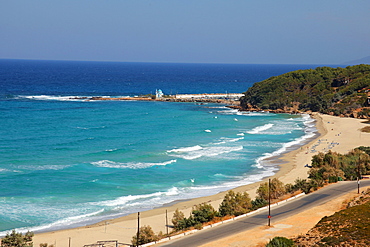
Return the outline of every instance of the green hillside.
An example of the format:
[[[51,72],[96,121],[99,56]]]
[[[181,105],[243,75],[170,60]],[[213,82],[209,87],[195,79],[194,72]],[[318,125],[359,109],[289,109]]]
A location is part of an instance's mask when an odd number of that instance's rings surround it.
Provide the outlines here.
[[[310,111],[319,112],[339,116],[341,115],[351,117],[366,118],[370,118],[370,65],[363,65],[350,66],[343,68],[319,67],[315,69],[293,71],[279,76],[273,77],[263,81],[255,83],[245,94],[241,99],[241,107],[246,110],[271,110],[277,112],[287,112]]]

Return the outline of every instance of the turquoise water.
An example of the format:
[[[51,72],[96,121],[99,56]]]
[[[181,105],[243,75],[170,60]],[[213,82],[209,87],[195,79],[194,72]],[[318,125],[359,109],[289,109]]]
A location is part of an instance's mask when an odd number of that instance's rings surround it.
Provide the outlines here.
[[[258,181],[277,172],[277,164],[263,161],[267,158],[276,157],[290,149],[305,142],[316,134],[313,120],[306,115],[297,115],[241,112],[215,104],[172,103],[168,102],[109,101],[89,102],[70,99],[67,95],[91,95],[91,92],[46,93],[38,83],[32,83],[24,92],[20,86],[15,94],[10,85],[6,92],[2,91],[0,103],[1,120],[0,133],[0,236],[10,229],[42,231],[80,226],[160,206],[173,201],[208,195]]]

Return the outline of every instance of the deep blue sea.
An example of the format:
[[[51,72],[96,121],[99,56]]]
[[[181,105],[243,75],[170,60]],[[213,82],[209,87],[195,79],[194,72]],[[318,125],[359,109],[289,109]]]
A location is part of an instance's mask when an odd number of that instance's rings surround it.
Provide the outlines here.
[[[161,102],[118,101],[92,101],[74,100],[69,96],[132,96],[151,93],[160,88],[165,94],[186,93],[244,93],[253,83],[294,70],[318,67],[314,65],[268,65],[188,64],[123,63],[8,60],[0,60],[0,236],[11,229],[43,231],[80,226],[160,206],[173,201],[208,195],[257,181],[276,172],[278,166],[272,162],[262,162],[267,158],[277,156],[295,146],[303,143],[316,134],[313,120],[306,115],[298,115],[239,112],[217,104],[205,104]]]

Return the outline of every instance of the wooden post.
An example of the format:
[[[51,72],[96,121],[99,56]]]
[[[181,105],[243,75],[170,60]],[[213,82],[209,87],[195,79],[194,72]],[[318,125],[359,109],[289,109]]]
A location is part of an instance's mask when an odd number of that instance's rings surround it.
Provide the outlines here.
[[[166,226],[167,236],[169,234],[168,227],[168,213],[166,208]]]
[[[138,227],[137,232],[137,241],[136,246],[139,246],[139,241],[140,227],[140,212],[138,212],[138,224],[137,229]]]
[[[360,181],[358,176],[357,180],[358,194],[360,194]]]
[[[268,226],[272,225],[270,224],[271,216],[271,207],[270,209],[271,203],[271,193],[270,188],[271,190],[270,185],[271,179],[269,179],[268,186],[268,205],[269,203],[268,208]]]
[[[69,237],[69,247],[71,247],[71,237]]]

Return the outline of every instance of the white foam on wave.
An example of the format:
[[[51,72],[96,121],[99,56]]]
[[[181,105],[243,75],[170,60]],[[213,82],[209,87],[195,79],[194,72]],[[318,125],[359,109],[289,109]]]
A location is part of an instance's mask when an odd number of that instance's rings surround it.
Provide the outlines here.
[[[254,112],[242,111],[238,111],[236,115],[243,116],[251,117],[256,116],[261,116],[265,117],[269,116],[273,116],[275,115],[268,112]]]
[[[82,101],[86,99],[81,99],[84,97],[76,96],[64,96],[46,95],[37,95],[25,96],[19,95],[18,97],[32,100],[36,100],[53,101]]]
[[[226,115],[238,115],[239,110],[235,109],[227,108],[225,107],[221,110],[216,112],[218,113]]]
[[[157,201],[169,196],[175,196],[179,194],[180,192],[178,188],[177,187],[173,187],[163,192],[157,192],[149,194],[137,195],[132,195],[124,196],[111,200],[104,201],[91,203],[93,205],[105,206],[114,207],[126,207],[140,204],[145,203],[149,203],[149,200],[156,201]]]
[[[159,163],[155,163],[135,162],[128,162],[126,163],[116,162],[108,160],[100,160],[102,161],[92,162],[91,164],[98,167],[112,168],[116,168],[120,169],[124,168],[125,169],[142,169],[149,168],[155,166],[163,166],[177,162],[177,160],[172,160]]]
[[[20,165],[15,167],[16,168],[20,170],[31,170],[35,171],[50,170],[62,170],[66,168],[71,167],[71,165],[40,165],[36,166],[26,165]]]
[[[240,137],[238,138],[221,138],[221,141],[219,142],[213,143],[216,145],[224,144],[229,143],[236,142],[240,140],[243,140],[244,138],[245,137]],[[241,136],[245,136],[243,135],[245,134],[241,135]]]
[[[241,176],[235,176],[227,175],[219,173],[212,175],[215,177],[222,178],[237,179],[242,179],[245,177]]]
[[[4,168],[0,168],[0,173],[5,173],[10,172],[17,173],[21,173],[21,171],[17,170],[11,170]]]
[[[296,139],[290,142],[283,144],[283,146],[279,149],[271,153],[264,153],[263,156],[260,157],[256,159],[256,163],[254,166],[258,168],[263,168],[263,161],[269,158],[278,156],[288,151],[289,148],[295,145],[298,145],[305,142],[307,139],[311,138],[315,135],[314,133],[310,133]]]
[[[262,132],[267,130],[273,127],[275,125],[271,123],[267,124],[264,124],[266,125],[256,127],[249,131],[247,131],[247,133],[252,134],[258,134],[262,133]]]
[[[299,124],[294,122],[284,121],[278,121],[274,126],[274,128],[270,128],[269,130],[263,131],[263,134],[274,135],[282,135],[290,133],[295,130],[302,130],[303,128],[299,126]]]
[[[190,160],[198,159],[204,157],[212,157],[227,153],[243,150],[243,146],[230,147],[220,146],[213,146],[209,147],[203,147],[202,149],[189,152],[185,152],[172,154],[171,153],[168,155],[183,159]]]
[[[277,168],[273,167],[268,167],[270,168],[261,169],[258,173],[244,176],[242,177],[236,177],[236,180],[222,183],[222,184],[217,185],[201,186],[194,186],[189,188],[190,191],[195,191],[195,193],[191,192],[195,194],[198,196],[203,196],[235,188],[241,186],[251,184],[257,182],[262,181],[263,178],[274,175],[277,170]]]
[[[70,226],[72,226],[85,221],[92,217],[102,213],[106,210],[102,209],[101,209],[100,210],[90,213],[74,216],[69,217],[59,220],[56,221],[52,223],[39,226],[31,227],[27,227],[15,229],[18,232],[24,233],[28,231],[35,232],[41,231],[49,229],[67,228]],[[0,232],[0,236],[4,236],[9,232],[7,231],[2,231],[4,232]]]
[[[288,151],[288,149],[296,145],[300,145],[306,142],[311,138],[315,136],[317,131],[313,124],[312,128],[311,125],[315,120],[311,118],[307,113],[306,115],[308,116],[303,116],[302,120],[305,126],[305,135],[302,136],[297,138],[290,142],[286,143],[283,144],[282,147],[275,151],[271,153],[265,153],[260,157],[256,159],[256,163],[254,166],[258,168],[263,168],[263,161],[269,158],[278,156]],[[297,129],[302,129],[299,127],[297,127]]]
[[[175,149],[174,149],[167,151],[168,153],[175,152],[188,152],[195,151],[203,149],[201,146],[197,145],[196,146],[188,147],[181,148]]]
[[[316,120],[312,118],[311,118],[309,114],[304,114],[302,115],[303,117],[303,122],[306,127],[310,128],[315,127],[315,124]]]

